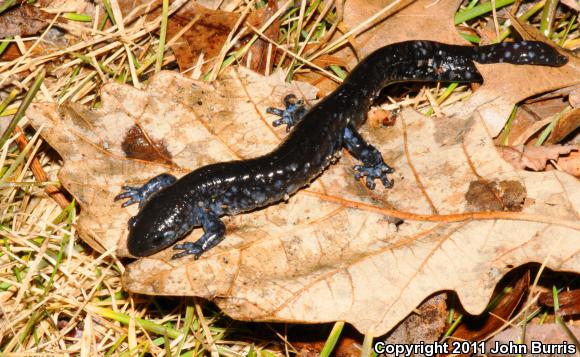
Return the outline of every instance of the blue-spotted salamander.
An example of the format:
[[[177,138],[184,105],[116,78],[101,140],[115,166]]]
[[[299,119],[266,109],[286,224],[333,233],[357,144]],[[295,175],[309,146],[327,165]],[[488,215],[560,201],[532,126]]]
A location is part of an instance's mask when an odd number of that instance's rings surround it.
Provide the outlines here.
[[[319,175],[336,159],[344,147],[362,164],[354,167],[356,179],[364,178],[367,187],[374,190],[376,178],[386,187],[391,187],[393,183],[386,175],[395,171],[384,162],[381,153],[362,138],[357,129],[364,121],[371,104],[385,86],[398,82],[482,82],[482,77],[473,63],[506,63],[557,66],[565,64],[567,59],[548,45],[540,42],[526,42],[504,43],[478,47],[451,45],[428,41],[408,41],[393,44],[380,48],[361,61],[338,88],[307,111],[290,95],[285,100],[286,110],[269,108],[269,112],[280,116],[275,125],[286,124],[290,132],[284,141],[272,152],[256,158],[211,164],[197,169],[179,179],[169,174],[163,174],[153,178],[141,187],[123,186],[124,191],[114,199],[128,199],[122,207],[139,202],[140,212],[129,220],[128,251],[135,256],[148,256],[170,246],[184,237],[195,227],[202,226],[204,233],[198,240],[174,245],[174,250],[181,250],[173,258],[191,255],[196,259],[224,239],[226,228],[220,217],[224,215],[235,215],[282,201],[309,183]]]

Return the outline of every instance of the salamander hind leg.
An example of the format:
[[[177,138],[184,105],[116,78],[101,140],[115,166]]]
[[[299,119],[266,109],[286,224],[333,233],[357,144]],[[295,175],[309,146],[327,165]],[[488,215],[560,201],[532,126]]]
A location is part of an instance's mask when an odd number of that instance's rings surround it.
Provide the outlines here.
[[[276,115],[280,117],[280,118],[272,122],[272,125],[276,127],[282,125],[286,124],[286,131],[290,131],[290,129],[298,123],[304,116],[307,112],[305,105],[303,100],[299,99],[298,100],[294,94],[288,94],[284,99],[285,109],[281,109],[270,107],[269,106],[266,110],[267,113]]]
[[[205,252],[216,246],[218,244],[225,238],[225,231],[226,229],[224,223],[215,215],[200,210],[196,217],[201,221],[204,233],[196,242],[187,242],[174,245],[173,249],[183,251],[173,255],[171,259],[175,259],[189,255],[193,255],[196,260]]]
[[[122,192],[114,198],[114,201],[128,198],[130,199],[122,204],[123,208],[135,203],[139,203],[139,208],[143,205],[151,195],[166,187],[167,187],[173,184],[177,181],[176,177],[172,175],[164,173],[157,176],[151,179],[142,186],[138,187],[134,186],[122,186]]]
[[[345,130],[343,138],[345,147],[356,159],[360,160],[364,165],[354,165],[355,175],[355,179],[358,180],[363,177],[366,177],[366,186],[373,190],[376,186],[374,180],[379,179],[387,189],[393,186],[393,181],[388,178],[387,174],[393,173],[394,169],[385,163],[380,152],[373,146],[365,141],[363,137],[353,127],[349,125]]]

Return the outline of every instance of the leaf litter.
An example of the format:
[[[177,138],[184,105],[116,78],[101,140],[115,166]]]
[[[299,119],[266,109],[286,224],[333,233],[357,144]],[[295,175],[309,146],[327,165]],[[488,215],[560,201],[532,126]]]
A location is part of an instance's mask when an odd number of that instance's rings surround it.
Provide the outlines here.
[[[516,171],[500,160],[491,143],[487,128],[481,124],[490,112],[472,112],[473,105],[460,117],[440,118],[433,122],[410,110],[404,111],[395,129],[381,130],[365,128],[368,137],[397,169],[395,190],[371,192],[352,179],[352,159],[346,156],[310,187],[284,203],[228,220],[228,236],[225,242],[198,262],[167,261],[170,251],[131,264],[125,278],[126,287],[135,291],[160,294],[217,297],[215,302],[231,316],[243,319],[289,321],[320,321],[347,320],[361,330],[375,334],[386,331],[431,292],[443,289],[455,289],[469,312],[481,311],[497,280],[511,266],[531,261],[543,261],[547,256],[540,248],[549,238],[558,237],[562,247],[577,245],[578,227],[565,222],[577,220],[578,211],[577,182],[559,172],[536,174]],[[198,89],[197,96],[186,96],[192,83],[177,77],[170,79],[182,93],[167,93],[166,73],[153,79],[145,91],[138,91],[127,86],[109,85],[103,91],[104,108],[99,114],[74,105],[65,106],[58,112],[55,108],[37,106],[28,113],[32,121],[51,119],[44,133],[48,141],[64,156],[65,165],[60,175],[62,183],[80,202],[84,212],[78,226],[82,236],[96,249],[116,249],[123,255],[127,219],[136,209],[115,210],[111,199],[120,185],[145,181],[157,173],[171,171],[180,175],[203,164],[233,158],[248,157],[269,151],[284,135],[283,131],[270,128],[263,110],[283,94],[261,100],[249,83],[242,84],[245,96],[223,94],[220,90]],[[390,209],[427,215],[463,212],[470,210],[464,196],[471,181],[482,179],[493,182],[517,181],[527,190],[521,215],[497,216],[534,220],[541,215],[549,219],[521,226],[518,222],[502,220],[433,223],[407,220],[397,228],[384,216]],[[142,135],[129,136],[129,141],[149,140],[161,160],[149,163],[129,154],[120,144],[126,141],[131,129]],[[579,266],[577,258],[565,251],[559,251],[557,245],[548,264],[552,268],[572,271]],[[511,92],[520,89],[514,82],[509,88],[489,89],[484,99],[501,92],[512,102],[520,99]],[[192,117],[192,110],[178,111],[175,107],[196,108],[192,98],[210,105]],[[222,79],[227,83],[237,76],[252,76],[241,71],[227,73]],[[248,101],[254,109],[240,112],[231,108]],[[542,92],[545,86],[532,84],[529,93]],[[513,71],[510,65],[492,75]],[[550,84],[557,87],[574,76]],[[188,239],[195,240],[200,234],[196,229]],[[107,107],[108,101],[117,102],[118,107]],[[269,134],[262,137],[250,127]],[[140,96],[146,106],[135,104]],[[85,147],[78,151],[79,137]],[[74,161],[79,165],[76,171],[71,168]],[[569,66],[562,70],[578,73]],[[331,297],[336,305],[326,306]],[[56,137],[69,145],[57,144]],[[534,68],[533,74],[545,69]]]
[[[195,66],[201,58],[205,60],[201,70],[203,74],[210,69],[214,59],[218,58],[222,48],[242,15],[238,13],[208,9],[195,3],[191,2],[183,6],[169,22],[168,27],[168,35],[171,37],[177,34],[194,16],[199,16],[199,20],[181,37],[181,41],[172,46],[178,64],[181,71],[186,71]],[[258,39],[251,47],[249,52],[245,59],[250,61],[248,67],[260,73],[269,74],[274,61],[267,62],[269,48],[266,40]],[[270,0],[271,5],[250,13],[246,20],[249,25],[259,29],[273,14],[276,10],[275,4]],[[278,26],[269,26],[265,34],[270,38],[278,38]],[[245,30],[245,36],[241,34],[241,40],[235,46],[242,48],[249,40],[249,31]],[[239,60],[244,63],[244,58]]]
[[[528,168],[537,171],[541,171],[545,169],[547,164],[550,160],[558,161],[561,155],[567,155],[574,151],[578,151],[579,149],[578,145],[548,145],[540,146],[528,145],[530,146],[508,147],[500,147],[500,152],[503,158],[512,164],[516,169],[524,169]],[[568,172],[573,175],[575,172]]]
[[[274,1],[270,0],[265,7],[251,12],[247,14],[221,10],[215,10],[211,7],[198,2],[187,2],[177,10],[175,14],[168,18],[167,34],[169,39],[183,32],[179,37],[179,41],[170,46],[175,56],[176,61],[181,72],[187,72],[199,66],[202,74],[213,68],[214,62],[218,59],[224,45],[235,30],[250,26],[260,28],[274,13],[277,9]],[[257,39],[250,48],[249,54],[239,60],[243,63],[249,60],[248,67],[260,73],[269,73],[274,62],[267,63],[264,59],[268,58],[267,40]],[[161,14],[162,0],[119,0],[119,8],[124,16],[130,13],[134,8],[143,6],[142,12],[149,20]],[[243,46],[248,42],[249,32],[246,28],[242,33],[238,33],[239,39],[236,44],[238,48]],[[273,26],[269,26],[265,33],[270,38],[278,38],[277,20]]]

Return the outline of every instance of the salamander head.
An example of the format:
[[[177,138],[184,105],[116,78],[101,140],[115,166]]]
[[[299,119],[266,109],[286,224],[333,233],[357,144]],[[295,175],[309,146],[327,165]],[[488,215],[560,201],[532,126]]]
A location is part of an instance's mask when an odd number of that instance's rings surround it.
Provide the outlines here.
[[[182,201],[169,200],[167,196],[159,197],[161,195],[155,195],[141,208],[138,214],[129,220],[129,233],[127,245],[129,252],[133,255],[139,257],[149,256],[170,246],[185,236],[194,226],[187,207],[184,206]]]

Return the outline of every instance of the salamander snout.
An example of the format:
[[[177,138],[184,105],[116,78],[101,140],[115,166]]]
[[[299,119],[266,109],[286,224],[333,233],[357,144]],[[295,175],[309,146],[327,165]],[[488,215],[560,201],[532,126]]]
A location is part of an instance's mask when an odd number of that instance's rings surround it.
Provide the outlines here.
[[[176,235],[175,231],[168,230],[163,232],[155,229],[143,229],[143,227],[137,226],[136,229],[131,229],[128,238],[128,249],[131,254],[138,257],[142,257],[151,255],[166,248],[179,239]]]
[[[167,209],[167,206],[160,207],[154,198],[143,206],[137,216],[131,218],[129,222],[129,234],[127,244],[128,249],[131,254],[138,257],[148,256],[160,251],[172,245],[186,235],[192,228],[189,220],[184,212],[178,209]]]

